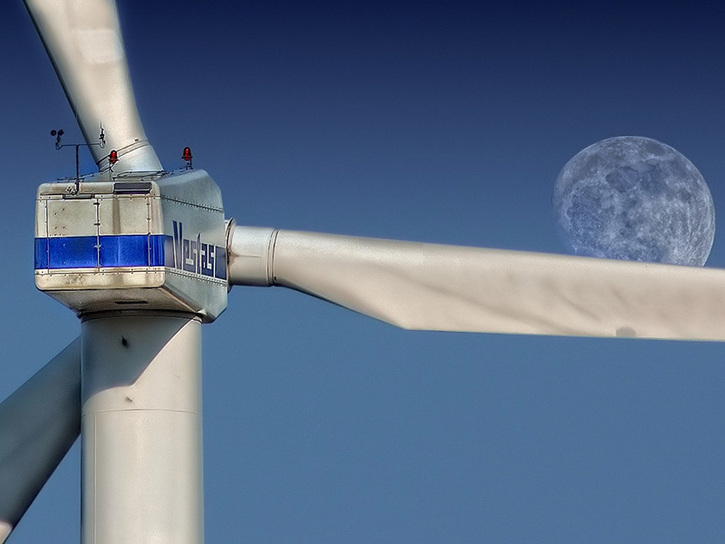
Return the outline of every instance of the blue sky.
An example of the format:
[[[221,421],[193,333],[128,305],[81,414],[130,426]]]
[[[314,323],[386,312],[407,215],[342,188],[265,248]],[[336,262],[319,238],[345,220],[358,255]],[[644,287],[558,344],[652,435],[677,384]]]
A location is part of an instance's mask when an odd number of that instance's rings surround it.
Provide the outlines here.
[[[166,169],[180,168],[182,147],[192,146],[195,167],[207,169],[222,188],[227,215],[242,224],[535,251],[564,252],[552,220],[551,193],[558,172],[575,153],[602,138],[631,134],[656,138],[679,150],[697,166],[711,187],[717,214],[725,200],[725,131],[724,8],[716,5],[566,4],[370,3],[155,3],[122,0],[121,17],[139,105],[146,130]],[[206,532],[208,542],[683,542],[717,542],[725,535],[725,451],[723,346],[716,344],[406,332],[292,291],[235,287],[222,318],[204,329]],[[5,263],[0,269],[5,295],[1,397],[6,397],[80,332],[73,314],[34,289],[32,276],[34,195],[37,184],[74,172],[72,151],[55,151],[49,130],[63,127],[69,141],[80,133],[22,3],[14,0],[3,7],[0,157],[4,169],[2,227]],[[14,543],[79,542],[79,451],[76,445],[9,540]],[[725,242],[717,232],[708,266],[725,267]]]

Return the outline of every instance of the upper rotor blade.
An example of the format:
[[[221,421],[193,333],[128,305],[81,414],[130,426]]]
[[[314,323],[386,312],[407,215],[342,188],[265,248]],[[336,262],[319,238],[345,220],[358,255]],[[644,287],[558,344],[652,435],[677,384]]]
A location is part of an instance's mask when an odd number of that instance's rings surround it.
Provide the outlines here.
[[[4,541],[18,522],[55,469],[80,434],[80,365],[81,349],[80,339],[76,339],[14,393],[0,404],[0,544]]]
[[[108,152],[114,148],[118,153],[119,161],[114,167],[115,172],[132,171],[160,171],[162,167],[155,152],[148,142],[140,120],[131,83],[115,0],[95,0],[91,2],[80,2],[76,0],[24,0],[27,8],[44,43],[88,144],[99,144],[99,134],[101,125],[105,134],[106,146],[91,145],[90,149],[99,168],[108,167]]]
[[[432,244],[244,227],[235,227],[230,246],[230,284],[281,285],[302,291],[401,327],[411,329],[576,336],[627,337],[670,339],[725,340],[725,270]]]

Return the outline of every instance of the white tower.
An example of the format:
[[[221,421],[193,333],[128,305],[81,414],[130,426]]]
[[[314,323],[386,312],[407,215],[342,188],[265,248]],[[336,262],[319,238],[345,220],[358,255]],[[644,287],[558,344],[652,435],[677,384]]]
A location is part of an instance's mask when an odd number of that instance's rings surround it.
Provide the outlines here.
[[[87,141],[91,142],[102,126],[106,145],[90,147],[100,171],[96,176],[39,186],[36,205],[35,272],[37,287],[75,311],[81,320],[82,541],[86,544],[144,542],[196,544],[203,541],[202,417],[201,388],[201,322],[212,322],[226,307],[228,290],[225,222],[220,190],[205,172],[188,169],[177,174],[164,172],[146,137],[137,113],[114,1],[102,0],[89,4],[66,0],[29,0],[26,4],[46,45]]]

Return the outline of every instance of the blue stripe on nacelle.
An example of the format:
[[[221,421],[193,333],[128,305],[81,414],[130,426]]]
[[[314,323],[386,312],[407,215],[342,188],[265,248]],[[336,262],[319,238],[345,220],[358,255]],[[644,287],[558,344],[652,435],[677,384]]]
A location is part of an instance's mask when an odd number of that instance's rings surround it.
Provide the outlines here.
[[[48,269],[48,238],[35,238],[35,255],[34,259],[35,265],[35,269]]]
[[[158,235],[118,235],[114,236],[102,236],[99,255],[101,267],[157,266],[164,266],[163,254],[159,255],[159,247],[163,247],[162,236]]]
[[[182,228],[179,223],[175,238],[168,235],[125,235],[83,236],[35,238],[35,270],[87,269],[137,267],[168,267],[226,281],[226,248],[202,242],[199,235],[194,239],[181,238]]]
[[[35,269],[57,269],[80,268],[119,267],[164,266],[164,235],[108,235],[99,237],[91,236],[35,238]]]

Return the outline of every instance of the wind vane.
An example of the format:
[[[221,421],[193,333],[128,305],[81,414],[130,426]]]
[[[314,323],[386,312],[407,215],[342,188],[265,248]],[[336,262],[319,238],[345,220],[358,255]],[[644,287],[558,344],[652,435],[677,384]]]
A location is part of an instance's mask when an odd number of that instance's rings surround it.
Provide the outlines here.
[[[85,143],[62,144],[61,140],[64,133],[64,129],[54,130],[50,130],[50,135],[56,137],[55,144],[56,151],[66,147],[75,147],[75,167],[76,171],[75,180],[75,187],[71,189],[74,193],[74,194],[78,192],[80,181],[80,173],[79,150],[80,147],[85,147],[98,146],[102,149],[105,148],[105,135],[102,123],[100,127],[99,141],[94,143]],[[115,153],[115,150],[111,151],[111,155]]]

